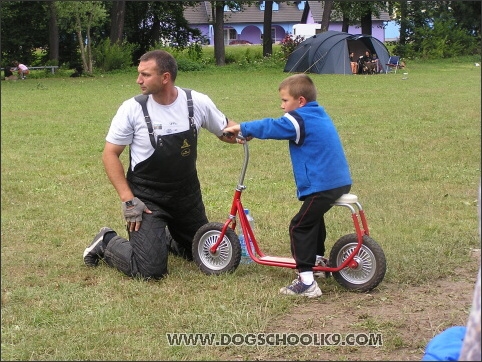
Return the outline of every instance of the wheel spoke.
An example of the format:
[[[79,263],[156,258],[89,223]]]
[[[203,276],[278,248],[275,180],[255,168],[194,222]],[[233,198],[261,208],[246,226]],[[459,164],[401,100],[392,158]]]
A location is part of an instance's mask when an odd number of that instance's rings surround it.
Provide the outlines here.
[[[376,270],[376,259],[371,250],[366,247],[363,244],[360,249],[356,255],[355,255],[354,259],[358,264],[356,268],[347,267],[343,269],[339,272],[348,282],[355,284],[363,284],[370,280],[373,276]],[[344,262],[355,249],[357,244],[356,243],[352,243],[346,245],[339,254],[339,260],[337,260],[337,266]]]
[[[199,244],[199,255],[201,260],[203,264],[214,270],[220,270],[226,267],[229,263],[231,259],[232,255],[232,250],[231,245],[226,235],[219,245],[215,253],[211,253],[210,249],[216,242],[218,238],[220,233],[216,231],[212,231],[205,234]]]

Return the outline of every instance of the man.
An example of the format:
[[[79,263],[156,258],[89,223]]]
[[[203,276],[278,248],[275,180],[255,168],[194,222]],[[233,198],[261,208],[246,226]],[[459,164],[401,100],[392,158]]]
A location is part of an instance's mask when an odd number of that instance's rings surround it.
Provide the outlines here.
[[[111,123],[102,157],[106,174],[120,197],[129,235],[129,241],[109,228],[103,227],[83,253],[84,263],[89,266],[96,266],[102,257],[107,264],[130,276],[159,279],[167,274],[167,257],[168,251],[192,261],[192,240],[198,228],[208,222],[202,198],[196,167],[198,133],[201,127],[218,136],[220,140],[230,143],[237,141],[223,137],[223,130],[228,126],[238,124],[227,119],[207,95],[175,86],[177,63],[173,56],[165,51],[158,50],[148,52],[140,58],[137,81],[143,96],[131,98],[121,105]],[[126,176],[120,158],[121,154],[128,144],[130,149],[130,163]]]

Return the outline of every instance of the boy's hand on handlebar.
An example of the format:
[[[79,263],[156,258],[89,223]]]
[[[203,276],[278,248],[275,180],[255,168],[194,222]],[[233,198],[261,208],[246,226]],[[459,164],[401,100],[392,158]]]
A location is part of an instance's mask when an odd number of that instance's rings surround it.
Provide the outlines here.
[[[238,124],[239,125],[229,126],[231,127],[226,127],[223,132],[223,135],[229,139],[237,138],[236,139],[237,143],[243,143],[252,139],[252,137],[245,137],[241,134],[240,129],[240,125]]]

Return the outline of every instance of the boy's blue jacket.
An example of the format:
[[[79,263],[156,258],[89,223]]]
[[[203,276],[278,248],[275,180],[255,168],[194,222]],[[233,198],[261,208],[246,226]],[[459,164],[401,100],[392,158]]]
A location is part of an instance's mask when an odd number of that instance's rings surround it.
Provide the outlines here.
[[[250,136],[261,139],[289,140],[289,148],[295,181],[297,189],[297,197],[301,200],[311,194],[352,184],[349,168],[338,133],[330,117],[317,102],[313,101],[293,111],[286,113],[278,119],[268,118],[241,123],[241,132],[244,137]]]

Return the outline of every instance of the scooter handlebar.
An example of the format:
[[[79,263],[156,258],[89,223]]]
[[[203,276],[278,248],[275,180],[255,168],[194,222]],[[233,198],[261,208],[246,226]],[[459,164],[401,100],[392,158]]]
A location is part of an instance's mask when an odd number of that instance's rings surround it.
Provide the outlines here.
[[[234,135],[234,133],[230,132],[224,132],[223,135],[224,136],[228,138],[232,138]],[[235,137],[241,140],[245,140],[245,136],[244,138],[240,132],[239,132],[237,136]]]

